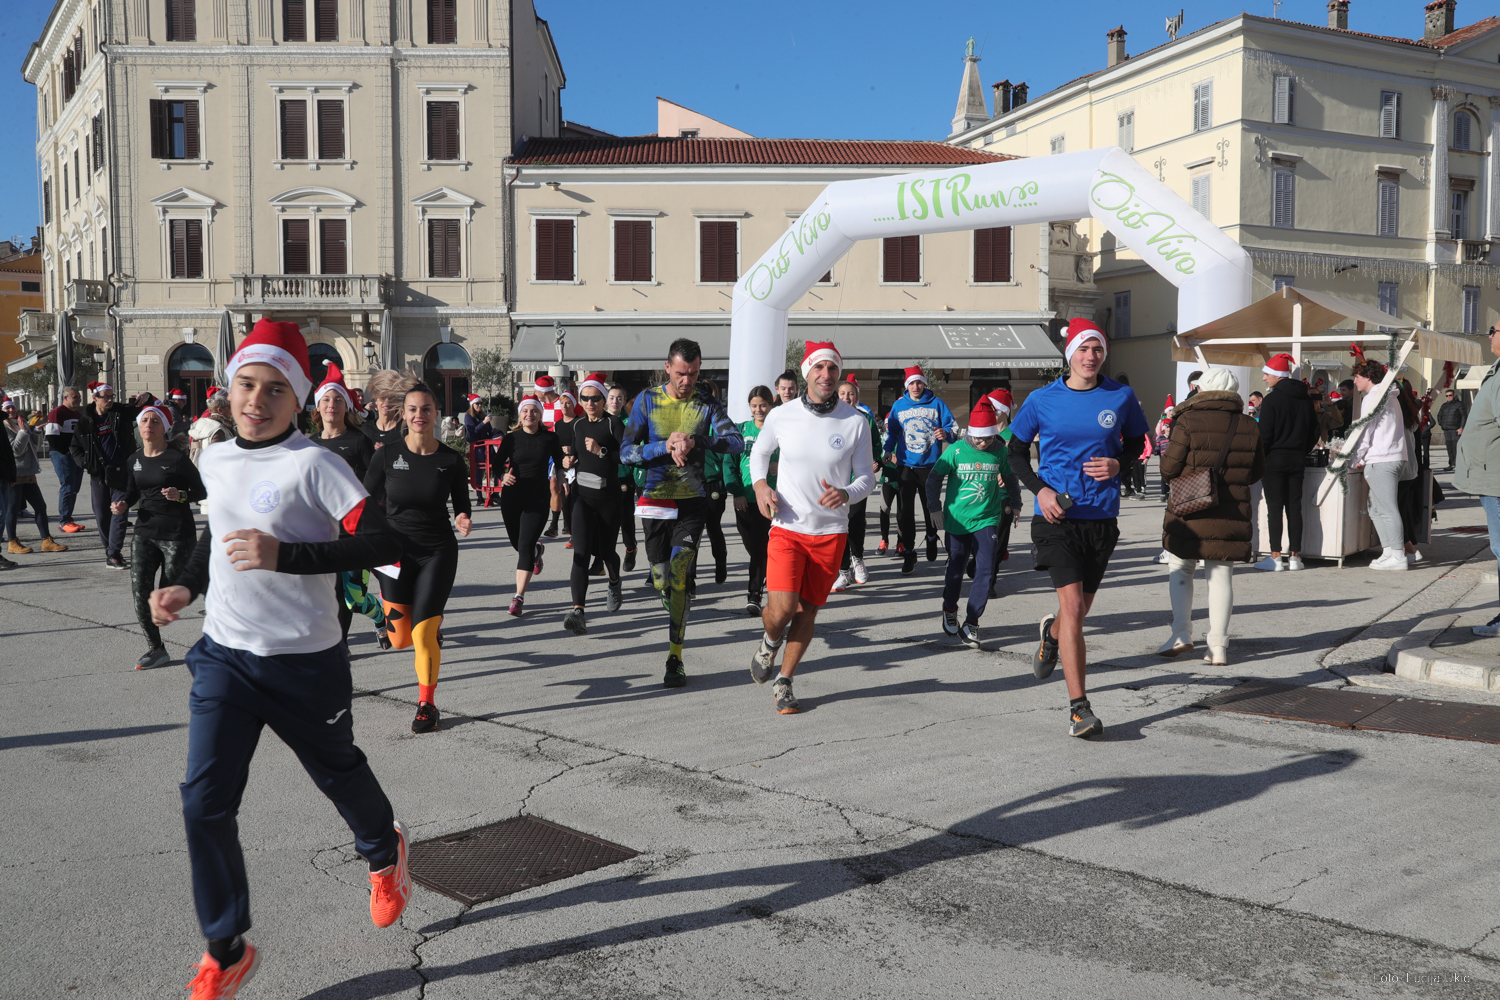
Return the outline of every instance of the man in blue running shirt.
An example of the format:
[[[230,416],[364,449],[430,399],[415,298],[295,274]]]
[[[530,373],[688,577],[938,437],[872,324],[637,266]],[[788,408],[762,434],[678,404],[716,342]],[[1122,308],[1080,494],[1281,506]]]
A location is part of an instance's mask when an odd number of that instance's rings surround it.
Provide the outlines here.
[[[1117,523],[1121,481],[1143,450],[1148,426],[1133,389],[1101,375],[1108,348],[1103,332],[1091,321],[1076,318],[1069,323],[1065,351],[1069,375],[1029,394],[1011,426],[1010,462],[1021,483],[1036,496],[1032,533],[1037,569],[1049,571],[1060,609],[1042,618],[1033,674],[1040,680],[1050,676],[1061,657],[1070,701],[1070,735],[1083,737],[1101,734],[1104,726],[1092,712],[1085,689],[1086,652],[1082,629],[1120,534]],[[1039,459],[1034,469],[1031,458],[1032,441],[1038,442]]]
[[[902,575],[914,573],[917,558],[915,548],[915,511],[918,504],[923,512],[927,557],[929,563],[937,558],[937,529],[930,515],[926,500],[926,481],[946,442],[958,439],[957,425],[947,405],[930,390],[919,365],[905,368],[905,387],[908,392],[893,405],[887,420],[885,453],[887,463],[899,466],[900,504],[898,516],[898,539],[904,550]]]

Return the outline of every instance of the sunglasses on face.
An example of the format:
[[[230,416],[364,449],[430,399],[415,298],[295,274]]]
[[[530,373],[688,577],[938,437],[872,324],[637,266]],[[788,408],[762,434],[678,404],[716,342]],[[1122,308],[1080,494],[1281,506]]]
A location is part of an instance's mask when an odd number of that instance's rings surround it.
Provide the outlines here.
[[[595,404],[604,402],[604,397],[599,395],[583,395],[580,398],[583,403],[588,404]]]

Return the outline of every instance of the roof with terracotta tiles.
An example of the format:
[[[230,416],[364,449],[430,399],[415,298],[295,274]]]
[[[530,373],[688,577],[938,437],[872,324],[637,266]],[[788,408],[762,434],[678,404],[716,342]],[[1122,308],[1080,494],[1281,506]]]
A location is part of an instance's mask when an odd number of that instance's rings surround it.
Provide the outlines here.
[[[666,137],[644,136],[634,137],[566,139],[530,138],[510,163],[521,165],[866,165],[961,165],[994,162],[1014,158],[936,142],[860,140]]]

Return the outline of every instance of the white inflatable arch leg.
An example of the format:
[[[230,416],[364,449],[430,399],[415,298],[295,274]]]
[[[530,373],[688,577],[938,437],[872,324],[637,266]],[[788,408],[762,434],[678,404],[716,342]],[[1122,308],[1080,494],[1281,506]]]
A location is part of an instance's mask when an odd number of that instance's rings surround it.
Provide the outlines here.
[[[1178,330],[1188,330],[1250,304],[1252,266],[1244,250],[1117,146],[1066,154],[835,183],[827,187],[789,230],[739,280],[734,291],[730,351],[729,413],[737,422],[749,419],[747,395],[756,384],[769,384],[785,368],[788,310],[858,241],[898,236],[1044,223],[1093,216],[1179,290]]]

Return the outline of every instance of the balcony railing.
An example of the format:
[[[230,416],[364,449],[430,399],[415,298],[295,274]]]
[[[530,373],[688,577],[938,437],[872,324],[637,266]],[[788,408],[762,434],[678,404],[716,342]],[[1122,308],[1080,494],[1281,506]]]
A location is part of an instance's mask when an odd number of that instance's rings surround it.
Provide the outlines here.
[[[1462,260],[1466,263],[1487,263],[1492,245],[1490,241],[1471,241],[1467,240],[1462,242]]]
[[[388,302],[388,283],[384,275],[287,275],[261,274],[257,275],[235,275],[235,304],[273,308],[281,307],[342,308],[381,307]]]
[[[76,279],[64,284],[64,296],[65,306],[68,311],[81,312],[99,312],[107,308],[111,303],[111,292],[109,282],[101,280]]]
[[[32,310],[23,310],[20,314],[20,333],[18,339],[23,352],[33,353],[55,343],[56,318],[54,314]]]

